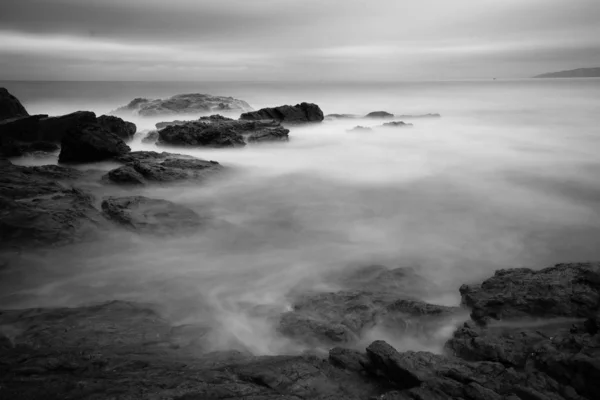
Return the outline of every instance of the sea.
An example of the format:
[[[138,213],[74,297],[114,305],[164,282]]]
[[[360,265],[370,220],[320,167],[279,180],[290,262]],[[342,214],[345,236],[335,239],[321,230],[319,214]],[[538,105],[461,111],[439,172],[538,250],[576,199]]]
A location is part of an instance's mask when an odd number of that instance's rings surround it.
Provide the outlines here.
[[[206,93],[243,99],[256,109],[303,102],[317,103],[325,113],[364,115],[375,110],[399,115],[441,114],[439,118],[394,118],[409,123],[413,127],[350,131],[355,126],[375,127],[387,121],[366,119],[328,120],[316,125],[290,127],[290,141],[228,149],[176,149],[176,152],[217,161],[234,171],[221,179],[179,187],[151,187],[141,190],[143,195],[171,200],[224,222],[226,227],[178,238],[107,237],[106,243],[68,246],[48,252],[20,254],[11,260],[11,268],[1,270],[0,307],[74,306],[117,299],[161,304],[167,316],[182,323],[209,319],[218,332],[213,341],[214,350],[241,348],[257,354],[279,354],[302,350],[278,336],[274,316],[291,309],[290,292],[337,290],[324,276],[360,266],[381,265],[391,268],[410,267],[438,288],[422,299],[436,304],[460,305],[459,285],[481,282],[499,269],[521,267],[540,269],[558,263],[600,260],[600,79],[545,79],[403,82],[0,82],[22,102],[31,114],[61,115],[83,109],[105,114],[137,97],[162,98],[184,93]],[[198,116],[151,118],[130,117],[139,129],[131,149],[163,151],[154,145],[142,143],[141,138],[161,120],[194,118]],[[58,163],[56,156],[12,159],[22,166]],[[399,349],[440,350],[429,345],[399,339],[392,343]],[[115,165],[99,163],[89,167],[109,169]],[[105,190],[100,185],[94,194],[101,199]],[[256,313],[256,309],[271,310],[272,314]]]

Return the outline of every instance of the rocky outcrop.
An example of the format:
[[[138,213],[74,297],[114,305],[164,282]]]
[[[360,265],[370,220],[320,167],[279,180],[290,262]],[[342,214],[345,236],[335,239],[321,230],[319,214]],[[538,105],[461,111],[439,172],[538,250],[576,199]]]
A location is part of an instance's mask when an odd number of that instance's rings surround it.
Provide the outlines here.
[[[288,136],[289,130],[281,126],[279,122],[271,120],[246,121],[224,120],[215,120],[211,121],[203,120],[189,122],[181,125],[170,125],[160,130],[158,144],[163,145],[203,147],[233,147],[244,146],[246,143],[246,139],[250,142],[273,140],[277,141],[282,140],[287,140]]]
[[[181,94],[165,99],[155,99],[155,100],[139,98],[135,99],[125,106],[119,108],[110,114],[123,115],[157,116],[162,115],[197,114],[220,112],[245,112],[253,110],[251,106],[244,101],[231,97],[215,96],[207,94]]]
[[[394,116],[393,114],[383,111],[374,111],[376,112],[371,112],[366,115],[365,116],[364,118],[385,119],[386,118],[393,118]]]
[[[360,118],[360,116],[353,114],[329,114],[324,117],[327,120],[347,119],[353,119]]]
[[[146,233],[160,235],[169,235],[195,232],[202,225],[202,219],[197,213],[186,207],[164,200],[148,198],[143,196],[131,196],[129,197],[107,197],[102,203],[102,209],[107,218],[139,233]]]
[[[458,308],[427,304],[417,299],[430,286],[411,269],[399,268],[390,270],[381,266],[369,266],[357,270],[347,276],[336,278],[336,285],[343,289],[337,292],[307,293],[292,298],[292,311],[282,314],[279,325],[279,331],[285,335],[315,346],[345,343],[350,345],[355,343],[367,332],[377,327],[381,331],[393,332],[396,337],[420,336],[424,343],[434,340],[434,334],[460,313]]]
[[[10,93],[4,88],[0,88],[0,120],[10,119],[11,118],[24,117],[29,115],[25,108],[17,98]]]
[[[116,159],[126,165],[110,171],[104,179],[116,184],[127,185],[143,185],[161,183],[172,183],[188,181],[194,181],[199,182],[209,178],[219,172],[223,171],[223,167],[215,161],[208,161],[180,155],[163,152],[164,153],[150,152],[133,152]]]
[[[204,116],[199,118],[198,121],[218,122],[219,121],[234,121],[233,119],[217,114],[216,115]],[[160,122],[154,125],[159,130],[171,125],[184,125],[192,121],[173,120],[175,121]]]
[[[396,128],[411,127],[414,125],[409,123],[405,123],[402,121],[393,121],[391,122],[385,123],[381,125],[381,127],[386,128]]]
[[[129,141],[132,140],[137,130],[136,125],[130,122],[125,121],[120,118],[113,116],[103,115],[97,118],[98,124],[109,131],[118,136],[125,141]]]
[[[74,169],[52,165],[37,167],[27,167],[15,166],[6,161],[0,164],[0,248],[32,248],[45,245],[55,245],[75,242],[94,237],[99,227],[103,226],[104,220],[93,205],[93,196],[72,186],[70,182],[81,177],[82,173]]]
[[[59,162],[64,163],[93,162],[105,160],[128,153],[131,150],[120,137],[98,124],[89,124],[74,128],[67,132],[62,139],[61,144],[61,151],[59,155]]]
[[[294,106],[286,105],[273,108],[264,108],[257,111],[245,113],[240,116],[240,120],[269,120],[269,119],[286,123],[296,123],[319,122],[323,121],[324,117],[322,112],[318,105],[311,103],[302,103]]]

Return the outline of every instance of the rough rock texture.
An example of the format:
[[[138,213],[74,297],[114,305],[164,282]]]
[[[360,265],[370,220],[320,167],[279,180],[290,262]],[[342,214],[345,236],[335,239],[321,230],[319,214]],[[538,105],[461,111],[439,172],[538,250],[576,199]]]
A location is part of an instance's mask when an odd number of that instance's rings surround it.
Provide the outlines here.
[[[158,144],[164,145],[206,147],[234,147],[246,145],[245,138],[247,138],[249,142],[287,140],[289,130],[281,126],[279,122],[271,120],[245,121],[223,120],[218,120],[208,121],[205,120],[188,122],[182,125],[170,125],[160,130]]]
[[[161,115],[193,114],[219,112],[244,112],[253,110],[251,106],[244,101],[232,98],[232,97],[215,96],[207,94],[181,94],[165,99],[156,99],[156,100],[137,98],[132,101],[127,105],[119,108],[111,114],[124,115],[156,116]]]
[[[61,144],[61,151],[59,155],[59,162],[67,163],[88,162],[101,161],[125,154],[131,150],[120,137],[101,126],[97,124],[90,124],[77,127],[68,131],[62,139]]]
[[[122,139],[126,141],[132,140],[137,130],[136,125],[130,122],[125,121],[120,118],[113,116],[103,115],[97,118],[98,124],[118,136]]]
[[[17,98],[8,92],[8,90],[4,88],[0,88],[0,120],[19,117],[24,117],[29,115],[25,108]]]
[[[132,152],[123,156],[116,158],[116,160],[124,163],[125,165],[110,171],[105,177],[108,181],[119,184],[128,185],[144,185],[154,183],[172,183],[186,181],[202,181],[225,169],[220,164],[215,161],[210,161],[198,159],[192,157],[163,152],[163,153],[140,151],[142,152]]]
[[[273,108],[264,108],[257,111],[245,113],[240,116],[240,120],[267,120],[269,119],[288,123],[322,122],[324,118],[323,113],[317,104],[309,103],[303,103],[294,106],[286,105]]]
[[[157,130],[152,130],[148,132],[147,133],[143,139],[142,138],[142,143],[145,143],[154,144],[158,141],[159,137],[159,134]]]
[[[527,317],[541,317],[545,318],[556,317],[586,318],[594,315],[600,308],[600,263],[581,263],[577,264],[562,264],[536,271],[525,268],[502,270],[498,270],[492,278],[488,279],[479,285],[462,285],[460,291],[464,304],[472,310],[471,317],[476,321],[483,323],[492,319],[503,320]]]
[[[394,116],[393,114],[383,111],[374,111],[376,112],[371,112],[366,115],[365,118],[393,118]]]
[[[285,335],[315,345],[330,345],[336,343],[354,344],[368,331],[376,326],[383,331],[394,332],[395,336],[420,336],[423,341],[432,340],[436,332],[459,314],[460,310],[456,308],[428,304],[416,299],[428,286],[412,269],[402,268],[390,270],[381,266],[371,266],[359,269],[348,276],[336,279],[338,285],[345,290],[335,292],[313,293],[305,293],[295,296],[292,301],[293,310],[282,315],[279,324],[279,331]]]
[[[93,207],[93,197],[87,193],[71,186],[70,181],[81,177],[82,173],[73,169],[57,166],[26,167],[16,166],[3,161],[0,165],[0,248],[27,248],[42,245],[56,245],[79,241],[93,237],[99,228],[104,226],[105,221],[98,210]]]
[[[104,213],[109,219],[137,232],[164,235],[191,233],[197,230],[202,225],[202,219],[197,213],[186,207],[165,200],[153,199],[142,196],[132,196],[128,197],[109,197],[103,200],[102,205],[102,209]]]
[[[401,121],[394,121],[386,123],[385,123],[380,127],[389,128],[396,128],[411,127],[414,125],[412,124],[408,124]]]

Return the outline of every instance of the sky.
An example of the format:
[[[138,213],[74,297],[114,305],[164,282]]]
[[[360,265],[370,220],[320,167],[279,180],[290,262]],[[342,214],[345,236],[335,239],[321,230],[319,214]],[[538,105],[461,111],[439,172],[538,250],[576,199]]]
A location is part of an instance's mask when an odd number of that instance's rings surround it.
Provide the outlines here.
[[[251,0],[0,0],[0,80],[125,80],[322,81],[386,81],[456,79],[521,78],[559,70],[600,66],[600,0]]]

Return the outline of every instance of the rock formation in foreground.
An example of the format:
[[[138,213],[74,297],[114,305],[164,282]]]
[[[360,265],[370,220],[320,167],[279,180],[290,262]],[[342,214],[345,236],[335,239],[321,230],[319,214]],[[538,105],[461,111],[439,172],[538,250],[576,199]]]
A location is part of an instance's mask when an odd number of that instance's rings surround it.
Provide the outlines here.
[[[324,119],[323,113],[317,104],[309,103],[303,103],[305,102],[293,106],[287,105],[271,108],[264,108],[257,111],[244,113],[240,117],[241,120],[269,120],[269,119],[286,123],[297,123],[320,122]]]
[[[120,137],[104,127],[98,124],[89,124],[70,129],[63,137],[61,143],[61,150],[59,156],[59,162],[64,163],[86,163],[107,160],[130,152],[131,150]]]
[[[166,99],[149,99],[137,98],[133,100],[128,104],[111,112],[113,114],[126,116],[128,115],[151,116],[186,114],[202,114],[218,112],[243,112],[252,111],[253,109],[247,102],[230,97],[219,96],[215,96],[207,94],[179,94]]]
[[[279,122],[272,120],[244,120],[215,119],[192,121],[180,124],[168,125],[159,131],[158,145],[205,147],[234,147],[245,146],[246,142],[271,141],[288,141],[289,130],[283,127]]]
[[[3,120],[12,118],[25,117],[29,115],[25,108],[17,98],[10,93],[9,93],[7,89],[0,87],[0,120]]]
[[[111,396],[115,398],[215,399],[356,400],[455,400],[595,400],[600,390],[600,356],[599,311],[588,306],[600,300],[600,264],[561,264],[543,271],[504,270],[489,280],[462,290],[465,304],[477,304],[477,313],[490,318],[482,326],[470,320],[448,341],[448,354],[435,354],[424,351],[399,351],[385,341],[376,340],[360,350],[334,346],[326,359],[306,352],[301,355],[255,356],[245,351],[211,351],[210,335],[214,327],[209,321],[183,325],[175,325],[159,313],[152,305],[118,301],[74,308],[7,310],[0,312],[0,397],[13,399],[48,398],[96,399]],[[352,279],[358,285],[362,279],[365,290],[382,288],[370,286],[372,276],[383,276],[378,285],[401,283],[400,288],[411,290],[411,278],[402,284],[402,274],[375,269]],[[345,310],[316,308],[319,312],[342,318],[361,313],[368,317],[369,309],[357,304]],[[561,296],[572,284],[577,287],[570,298]],[[557,294],[560,301],[547,302],[548,298]],[[571,311],[584,318],[569,319]]]

